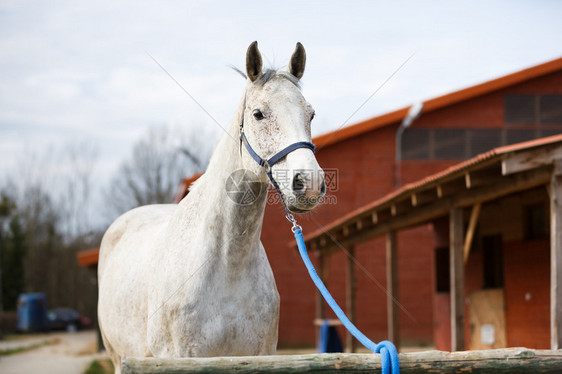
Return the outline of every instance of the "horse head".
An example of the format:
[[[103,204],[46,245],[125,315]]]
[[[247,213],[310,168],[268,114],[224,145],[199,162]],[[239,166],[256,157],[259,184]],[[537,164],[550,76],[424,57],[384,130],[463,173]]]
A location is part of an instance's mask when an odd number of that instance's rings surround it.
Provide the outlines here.
[[[286,72],[262,68],[262,58],[255,41],[248,48],[246,60],[246,69],[248,80],[245,94],[243,116],[241,123],[241,138],[246,142],[249,152],[243,156],[244,167],[255,172],[265,181],[269,171],[272,183],[276,183],[289,210],[296,213],[303,213],[314,209],[325,192],[324,173],[316,160],[311,142],[311,122],[314,116],[314,110],[301,93],[300,86],[300,79],[304,73],[306,57],[304,47],[298,42]],[[267,161],[275,159],[270,165]]]

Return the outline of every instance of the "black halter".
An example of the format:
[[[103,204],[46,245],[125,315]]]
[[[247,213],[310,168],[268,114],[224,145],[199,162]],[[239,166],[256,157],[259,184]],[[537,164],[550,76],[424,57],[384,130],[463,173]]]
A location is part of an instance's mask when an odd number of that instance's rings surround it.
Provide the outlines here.
[[[298,149],[303,148],[310,149],[313,153],[315,150],[315,145],[310,142],[297,142],[290,145],[278,152],[268,159],[265,159],[259,156],[250,145],[244,133],[244,114],[246,106],[246,98],[244,101],[244,109],[242,116],[240,127],[240,142],[244,143],[245,147],[252,158],[257,162],[260,167],[264,167],[267,175],[273,186],[276,190],[280,197],[287,214],[287,219],[292,223],[296,224],[295,220],[288,208],[281,192],[278,184],[272,176],[272,166],[275,164],[288,154]]]

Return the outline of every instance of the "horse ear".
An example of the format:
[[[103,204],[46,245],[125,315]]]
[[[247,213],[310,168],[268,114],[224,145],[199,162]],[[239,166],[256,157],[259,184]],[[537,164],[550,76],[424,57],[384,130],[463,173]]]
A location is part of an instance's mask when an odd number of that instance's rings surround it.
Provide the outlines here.
[[[300,79],[303,75],[305,68],[306,59],[306,55],[305,50],[303,46],[300,42],[297,42],[295,50],[292,56],[288,67],[288,71],[297,78]]]
[[[261,55],[259,51],[257,41],[253,41],[248,48],[246,56],[246,69],[248,78],[253,82],[261,75],[262,71],[262,60]]]

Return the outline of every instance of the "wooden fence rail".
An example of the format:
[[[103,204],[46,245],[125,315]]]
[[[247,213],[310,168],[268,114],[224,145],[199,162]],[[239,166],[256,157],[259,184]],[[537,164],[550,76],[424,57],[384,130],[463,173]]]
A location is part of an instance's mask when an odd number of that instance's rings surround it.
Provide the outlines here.
[[[306,355],[290,355],[243,357],[189,358],[170,359],[148,358],[123,358],[122,374],[171,373],[177,374],[212,373],[288,373],[303,372],[326,373],[371,373],[380,371],[380,356],[372,354],[310,354]],[[454,352],[431,351],[399,354],[401,374],[417,373],[562,373],[562,350],[534,350],[523,348]]]

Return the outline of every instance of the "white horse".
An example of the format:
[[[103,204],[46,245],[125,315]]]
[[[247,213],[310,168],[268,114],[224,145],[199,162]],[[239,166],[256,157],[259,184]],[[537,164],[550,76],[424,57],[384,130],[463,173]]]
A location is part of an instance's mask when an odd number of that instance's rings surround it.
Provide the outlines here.
[[[269,183],[265,168],[258,165],[241,143],[242,123],[245,136],[255,152],[267,159],[291,143],[311,141],[310,124],[314,112],[299,90],[299,80],[303,74],[306,60],[304,48],[298,43],[286,71],[262,70],[262,59],[255,41],[248,49],[246,58],[247,84],[234,119],[219,141],[206,171],[191,188],[189,194],[177,205],[156,205],[140,207],[126,213],[115,221],[105,233],[101,245],[99,264],[99,322],[104,343],[118,374],[123,356],[185,357],[194,356],[264,355],[275,353],[278,333],[279,297],[272,271],[260,238],[267,193],[265,186]],[[300,213],[312,210],[324,192],[324,174],[310,149],[300,148],[291,152],[270,168],[289,210]],[[246,198],[238,199],[233,187],[250,187],[239,192]]]

